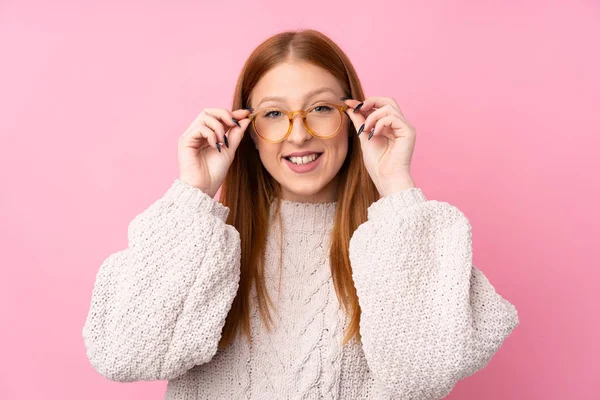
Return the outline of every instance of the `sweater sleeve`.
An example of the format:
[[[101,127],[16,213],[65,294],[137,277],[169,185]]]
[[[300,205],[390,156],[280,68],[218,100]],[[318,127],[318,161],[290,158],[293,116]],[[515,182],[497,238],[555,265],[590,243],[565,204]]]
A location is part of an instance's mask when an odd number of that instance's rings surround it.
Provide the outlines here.
[[[240,238],[236,228],[225,223],[229,209],[196,188],[176,179],[164,195],[132,220],[128,227],[128,247],[107,257],[97,272],[92,294],[90,307],[82,332],[88,359],[95,370],[108,379],[120,382],[168,380],[178,377],[194,366],[209,362],[216,353],[224,323],[238,289],[240,273]]]
[[[368,211],[368,220],[357,228],[350,242],[350,256],[354,281],[361,309],[360,332],[365,357],[375,381],[395,398],[410,399],[440,399],[448,395],[459,380],[471,375],[485,366],[519,322],[516,308],[508,301],[498,294],[483,273],[472,264],[471,225],[462,212],[448,203],[426,199],[420,188],[411,188],[385,197],[372,204]]]

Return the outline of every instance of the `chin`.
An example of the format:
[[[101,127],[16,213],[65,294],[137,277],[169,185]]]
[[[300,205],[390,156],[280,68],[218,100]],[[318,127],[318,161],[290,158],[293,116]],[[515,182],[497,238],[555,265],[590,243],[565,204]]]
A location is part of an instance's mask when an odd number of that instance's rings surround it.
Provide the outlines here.
[[[279,160],[279,164],[271,163],[267,169],[270,172],[274,172],[270,175],[277,181],[280,186],[282,199],[300,202],[327,202],[334,201],[335,193],[332,193],[332,185],[336,177],[337,173],[333,173],[331,164],[328,159],[323,158],[321,163],[315,170],[304,173],[296,173],[290,170],[283,160]]]

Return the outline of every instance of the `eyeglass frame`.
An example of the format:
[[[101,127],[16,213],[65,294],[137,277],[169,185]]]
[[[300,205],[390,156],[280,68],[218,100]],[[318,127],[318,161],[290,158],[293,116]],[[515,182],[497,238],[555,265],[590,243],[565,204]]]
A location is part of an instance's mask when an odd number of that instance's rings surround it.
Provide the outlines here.
[[[343,124],[343,120],[346,110],[350,108],[348,105],[343,104],[323,103],[314,105],[305,110],[299,110],[291,111],[280,109],[276,107],[267,107],[259,110],[249,115],[248,117],[252,122],[255,133],[263,140],[270,143],[279,143],[287,139],[293,128],[294,119],[297,113],[301,115],[304,126],[311,136],[320,139],[330,139],[338,134]],[[306,120],[307,114],[315,108],[320,106],[331,106],[339,111],[341,117],[339,126],[333,134],[325,137],[315,134],[310,128]],[[261,135],[256,127],[256,119],[259,113],[266,111],[267,110],[275,110],[280,112],[287,116],[289,121],[289,125],[287,133],[280,139],[275,141],[266,138]]]

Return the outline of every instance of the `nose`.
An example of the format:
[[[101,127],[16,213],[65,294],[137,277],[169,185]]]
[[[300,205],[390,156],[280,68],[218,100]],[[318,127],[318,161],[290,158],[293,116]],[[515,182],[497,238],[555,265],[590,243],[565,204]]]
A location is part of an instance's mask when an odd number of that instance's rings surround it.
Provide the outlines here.
[[[293,115],[291,123],[293,124],[292,129],[289,136],[288,136],[287,140],[295,144],[295,145],[299,145],[311,139],[312,136],[310,134],[306,129],[303,122],[302,114],[298,112]]]

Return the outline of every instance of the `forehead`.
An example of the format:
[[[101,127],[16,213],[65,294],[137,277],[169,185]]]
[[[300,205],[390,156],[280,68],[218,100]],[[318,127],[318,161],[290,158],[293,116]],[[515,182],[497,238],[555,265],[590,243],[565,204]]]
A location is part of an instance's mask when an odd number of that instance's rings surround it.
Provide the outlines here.
[[[307,94],[317,89],[325,87],[332,89],[332,91],[328,91],[314,97],[317,98],[328,98],[332,100],[338,99],[343,93],[341,86],[333,75],[326,70],[313,64],[306,62],[299,62],[295,61],[278,64],[262,76],[251,92],[251,100],[252,106],[256,108],[264,97],[283,97],[282,101],[269,101],[268,104],[281,104],[294,105],[299,107],[303,105]]]

